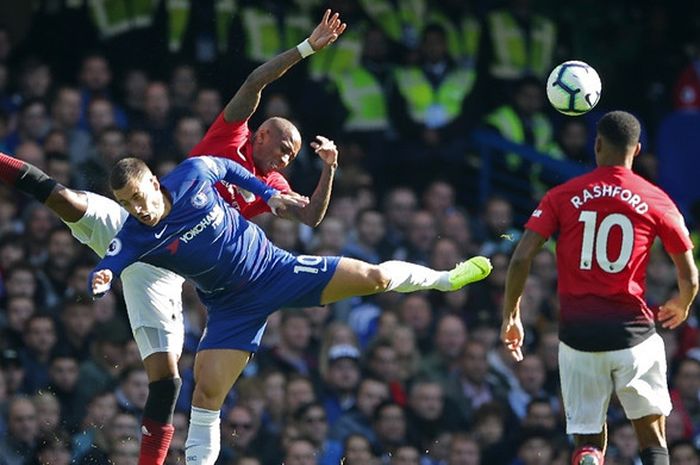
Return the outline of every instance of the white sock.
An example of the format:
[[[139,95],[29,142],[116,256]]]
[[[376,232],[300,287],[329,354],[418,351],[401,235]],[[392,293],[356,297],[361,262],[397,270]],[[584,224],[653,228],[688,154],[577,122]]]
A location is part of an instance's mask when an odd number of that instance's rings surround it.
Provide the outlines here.
[[[192,406],[189,428],[186,444],[186,465],[214,465],[218,457],[220,450],[220,411],[213,411]]]
[[[401,261],[387,261],[378,265],[390,278],[390,282],[386,291],[394,291],[402,293],[408,293],[420,290],[436,289],[443,291],[448,291],[452,288],[449,282],[449,271],[437,271],[423,266]]]

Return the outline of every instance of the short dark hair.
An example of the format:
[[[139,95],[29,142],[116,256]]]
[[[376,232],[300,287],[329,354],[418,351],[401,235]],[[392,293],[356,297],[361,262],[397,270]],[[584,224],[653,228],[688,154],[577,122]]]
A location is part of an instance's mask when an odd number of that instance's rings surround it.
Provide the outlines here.
[[[630,147],[636,145],[639,141],[641,130],[641,126],[639,120],[633,115],[627,112],[621,111],[612,111],[604,115],[597,123],[597,131],[599,135],[620,151],[625,151]]]
[[[145,173],[150,171],[147,165],[140,159],[132,157],[128,157],[118,161],[112,168],[109,179],[111,189],[114,190],[122,189],[126,184],[133,180],[137,179]]]

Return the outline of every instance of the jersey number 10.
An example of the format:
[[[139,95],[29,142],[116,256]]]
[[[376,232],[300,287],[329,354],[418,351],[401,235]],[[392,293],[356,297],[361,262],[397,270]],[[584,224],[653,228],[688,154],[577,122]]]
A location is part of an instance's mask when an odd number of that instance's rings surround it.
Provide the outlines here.
[[[634,241],[634,230],[631,220],[623,214],[613,213],[605,216],[596,230],[597,217],[598,213],[594,211],[582,211],[578,220],[584,224],[580,262],[580,270],[592,270],[593,262],[593,254],[595,248],[595,258],[601,270],[610,273],[617,273],[623,270],[629,262],[632,253]],[[615,225],[621,229],[621,242],[620,253],[616,260],[611,261],[608,255],[608,239],[610,231]]]

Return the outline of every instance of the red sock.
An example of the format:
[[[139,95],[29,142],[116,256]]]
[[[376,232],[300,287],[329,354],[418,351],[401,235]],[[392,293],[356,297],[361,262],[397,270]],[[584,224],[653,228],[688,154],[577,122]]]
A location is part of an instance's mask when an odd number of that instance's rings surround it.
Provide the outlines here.
[[[7,184],[14,186],[17,179],[20,175],[20,170],[26,165],[23,161],[0,152],[0,180]]]
[[[174,433],[174,425],[159,423],[153,420],[144,417],[142,421],[142,437],[138,465],[163,465]]]
[[[571,465],[604,465],[604,456],[602,451],[592,446],[585,446],[576,449],[573,455]]]

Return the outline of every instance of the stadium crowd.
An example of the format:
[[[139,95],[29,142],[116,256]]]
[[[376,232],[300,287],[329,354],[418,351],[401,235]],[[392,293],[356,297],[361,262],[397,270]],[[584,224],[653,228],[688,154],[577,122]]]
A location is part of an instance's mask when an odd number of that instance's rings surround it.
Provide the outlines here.
[[[323,7],[340,11],[349,29],[334,46],[315,55],[269,87],[251,126],[273,115],[294,120],[308,140],[318,133],[337,141],[340,164],[327,217],[315,230],[269,214],[256,219],[277,246],[300,253],[350,256],[373,263],[396,258],[444,270],[477,253],[489,256],[495,269],[485,281],[452,293],[387,294],[348,300],[322,308],[284,309],[271,316],[260,349],[228,397],[223,414],[220,465],[362,465],[567,465],[572,447],[564,432],[559,387],[555,256],[547,247],[536,257],[521,305],[528,336],[525,360],[515,365],[498,339],[508,257],[520,235],[523,212],[515,210],[507,183],[480,205],[473,190],[479,174],[479,155],[468,136],[481,127],[557,159],[592,165],[590,118],[559,118],[546,107],[543,83],[550,69],[564,59],[583,58],[603,76],[602,108],[624,108],[641,116],[650,143],[663,116],[673,109],[700,110],[700,15],[681,11],[674,2],[573,2],[565,7],[551,1],[307,0],[109,1],[36,1],[21,38],[7,26],[0,26],[0,150],[30,162],[66,186],[106,194],[109,166],[126,155],[142,158],[161,176],[189,154],[252,68],[304,39]],[[148,381],[118,293],[93,301],[85,297],[87,276],[98,259],[46,208],[0,185],[0,465],[136,464]],[[700,330],[696,311],[678,331],[659,330],[666,344],[674,409],[668,419],[671,465],[700,465]],[[166,465],[182,464],[193,381],[192,363],[207,316],[191,286],[186,285],[183,297],[186,342],[180,362],[183,384],[174,419],[175,433]],[[616,402],[610,406],[610,446],[606,464],[640,464],[634,431]],[[648,302],[659,305],[674,291],[674,268],[660,246],[648,263]],[[309,195],[318,180],[320,165],[307,141],[285,173],[297,191]],[[553,180],[543,176],[537,166],[509,152],[499,168],[527,181],[532,204]],[[648,150],[638,158],[639,172],[654,180],[656,171],[655,155]],[[700,218],[688,218],[695,231],[700,231]]]

